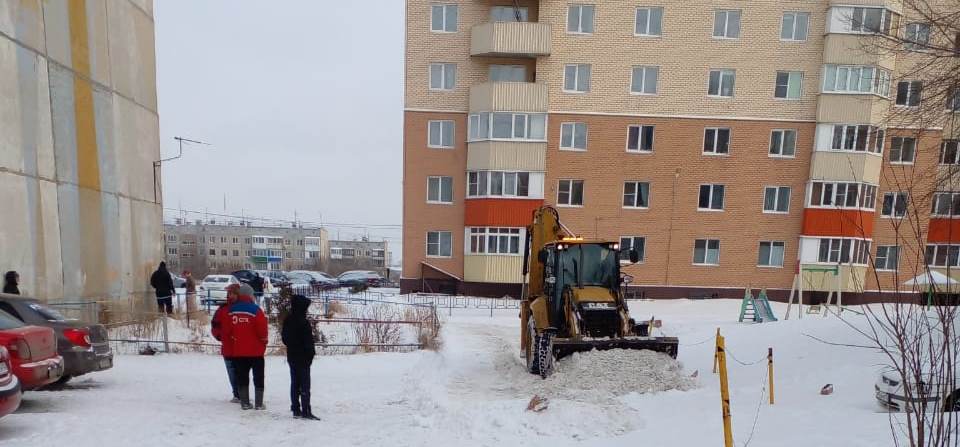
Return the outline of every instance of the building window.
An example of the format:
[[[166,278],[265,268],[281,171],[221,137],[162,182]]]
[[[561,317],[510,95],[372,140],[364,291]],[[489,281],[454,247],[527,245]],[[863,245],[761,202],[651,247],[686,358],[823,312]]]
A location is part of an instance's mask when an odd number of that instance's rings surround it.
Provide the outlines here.
[[[227,256],[228,254],[228,250],[224,249],[222,249],[221,252],[221,256]]]
[[[876,186],[862,183],[830,182],[821,182],[817,181],[811,183],[811,190],[809,207],[831,207],[872,210],[875,208]]]
[[[451,120],[432,120],[428,122],[428,147],[433,148],[454,148],[454,131],[455,123]]]
[[[561,131],[560,150],[586,150],[587,146],[587,127],[586,123],[561,123]]]
[[[529,197],[530,172],[480,171],[470,171],[468,174],[468,180],[467,197]]]
[[[446,176],[428,176],[428,203],[441,203],[448,204],[453,202],[452,195],[452,187],[453,181],[452,177]]]
[[[733,39],[739,38],[740,30],[740,26],[741,10],[717,10],[715,13],[715,18],[713,36],[714,38]]]
[[[940,164],[951,165],[956,165],[960,164],[960,158],[957,157],[960,155],[960,140],[944,140],[941,145]]]
[[[807,37],[809,18],[809,13],[805,12],[785,12],[782,18],[780,39],[784,41],[805,41]]]
[[[436,4],[431,6],[431,31],[438,32],[457,32],[458,12],[458,6],[454,4]]]
[[[759,248],[757,265],[761,267],[783,267],[784,251],[785,243],[781,241],[763,241],[759,243]]]
[[[661,36],[662,32],[662,25],[663,7],[637,7],[635,17],[635,36]]]
[[[725,186],[720,184],[705,184],[700,186],[699,191],[698,210],[704,211],[709,210],[724,210],[724,202]]]
[[[180,255],[183,258],[192,258],[193,256],[193,254],[189,253],[184,253]]]
[[[520,255],[520,234],[521,232],[519,228],[497,228],[471,227],[469,230],[470,243],[469,250],[471,254],[495,254]]]
[[[891,82],[891,73],[887,70],[870,66],[862,66],[827,64],[824,69],[823,93],[872,93],[888,98]]]
[[[942,245],[932,244],[926,246],[925,253],[925,261],[928,266],[937,267],[956,267],[960,266],[960,245]]]
[[[933,197],[932,206],[932,215],[936,217],[950,217],[960,215],[960,193],[935,193]]]
[[[208,242],[211,243],[211,244],[216,242],[216,237],[212,236],[208,237]]]
[[[703,154],[729,154],[730,136],[730,128],[705,128],[704,137]]]
[[[528,7],[504,6],[492,6],[491,11],[490,18],[492,22],[528,22]]]
[[[893,137],[891,140],[891,147],[889,155],[889,161],[893,164],[913,164],[915,159],[916,143],[916,139],[911,137]]]
[[[584,4],[574,4],[569,6],[568,10],[567,25],[567,33],[590,34],[594,31],[594,23],[595,6]]]
[[[452,233],[448,231],[432,231],[427,233],[427,257],[452,257]]]
[[[898,17],[890,11],[883,8],[873,7],[859,7],[841,6],[831,8],[830,25],[829,32],[854,33],[878,33],[889,34],[894,17]]]
[[[946,100],[945,107],[947,111],[952,112],[960,112],[960,89],[951,88],[946,95]],[[960,53],[960,47],[954,52]],[[960,35],[958,35],[958,42],[960,42]]]
[[[911,23],[906,25],[904,34],[905,48],[913,50],[921,50],[926,48],[929,44],[930,32],[930,25],[925,23]]]
[[[522,65],[513,65],[491,64],[488,70],[488,74],[490,82],[525,82],[527,78],[526,75],[526,67]]]
[[[431,63],[429,67],[429,86],[430,90],[441,90],[448,91],[454,89],[456,81],[456,64],[450,63]]]
[[[653,95],[657,94],[658,88],[658,81],[659,67],[655,66],[635,66],[632,68],[631,89],[631,93],[638,95]]]
[[[238,244],[239,242],[239,238],[237,237],[233,237],[231,241],[234,244]]]
[[[252,255],[252,251],[250,250],[246,250],[246,257],[251,257]]]
[[[709,72],[708,95],[712,97],[734,97],[735,81],[736,77],[735,70],[729,69],[716,69]]]
[[[695,242],[693,263],[697,265],[719,265],[719,261],[720,241],[715,239],[697,239]]]
[[[898,269],[899,247],[897,246],[878,246],[874,264],[874,268],[877,270],[888,270],[893,271]]]
[[[645,262],[645,237],[639,236],[622,236],[620,239],[620,253],[619,260],[624,263],[629,263],[630,259],[630,251],[635,250],[638,255],[638,262]]]
[[[897,85],[896,97],[895,104],[899,106],[910,107],[916,107],[920,104],[922,89],[922,81],[900,81]]]
[[[225,237],[221,237],[220,240],[220,242],[225,244],[226,242],[227,244],[227,238]]]
[[[769,151],[769,155],[781,157],[794,157],[796,149],[796,130],[785,129],[772,130]]]
[[[558,191],[557,204],[561,206],[583,206],[583,194],[584,180],[568,180],[559,180]]]
[[[499,112],[472,113],[469,117],[469,133],[470,141],[490,140],[545,141],[546,114]]]
[[[776,75],[775,98],[782,99],[800,99],[801,95],[801,89],[803,76],[803,72],[797,71],[778,71]]]
[[[623,202],[623,208],[648,208],[649,204],[648,200],[649,196],[649,182],[639,182],[629,181],[624,183]]]
[[[884,217],[890,217],[901,218],[905,216],[907,207],[908,196],[908,192],[888,192],[883,195],[883,199],[881,211],[881,215]]]
[[[818,262],[835,264],[838,263],[845,264],[850,263],[860,265],[867,265],[870,250],[871,242],[859,239],[839,238],[824,238],[819,240]]]
[[[765,187],[764,192],[763,212],[768,213],[785,213],[789,212],[789,205],[791,192],[791,188],[786,186],[771,186],[769,187]]]
[[[653,152],[654,136],[655,127],[651,125],[633,125],[628,126],[627,151],[630,152]]]
[[[209,253],[208,251],[209,256],[216,256],[216,249],[209,249]]]
[[[567,92],[582,93],[590,92],[591,64],[566,64],[564,70],[564,79],[563,90]]]
[[[239,257],[240,255],[240,251],[238,250],[234,250],[233,249],[232,254],[235,257]]]
[[[167,254],[170,255],[177,255],[178,253],[178,249],[174,247],[171,247],[167,248]]]
[[[177,240],[177,236],[175,235],[167,235],[166,237],[166,241],[169,242],[176,242]]]
[[[838,124],[833,126],[832,130],[831,149],[839,151],[863,151],[875,153],[882,153],[885,131],[876,127],[867,125],[854,125]]]

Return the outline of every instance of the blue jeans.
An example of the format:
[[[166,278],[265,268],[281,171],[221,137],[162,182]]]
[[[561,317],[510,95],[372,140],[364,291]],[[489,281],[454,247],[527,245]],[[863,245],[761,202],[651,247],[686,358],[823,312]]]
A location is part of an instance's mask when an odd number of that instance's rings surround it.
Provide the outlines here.
[[[233,397],[239,398],[236,382],[236,368],[233,359],[224,357],[224,361],[227,372],[228,377],[232,392]]]

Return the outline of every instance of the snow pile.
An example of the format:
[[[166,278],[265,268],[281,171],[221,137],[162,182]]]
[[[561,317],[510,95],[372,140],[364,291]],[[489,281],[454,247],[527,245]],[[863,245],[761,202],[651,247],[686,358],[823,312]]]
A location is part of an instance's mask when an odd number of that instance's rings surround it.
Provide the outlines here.
[[[539,382],[540,393],[551,397],[555,396],[575,400],[597,401],[595,399],[607,399],[633,393],[654,393],[672,390],[687,391],[698,387],[698,382],[683,370],[681,363],[666,354],[647,350],[635,350],[615,349],[602,351],[592,351],[574,354],[557,362],[553,375],[546,380]]]

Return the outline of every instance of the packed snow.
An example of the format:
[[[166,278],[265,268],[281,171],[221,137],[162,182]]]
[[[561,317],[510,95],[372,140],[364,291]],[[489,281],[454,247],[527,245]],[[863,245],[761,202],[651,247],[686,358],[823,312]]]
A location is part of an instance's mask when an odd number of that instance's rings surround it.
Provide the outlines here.
[[[119,355],[112,370],[74,379],[65,391],[28,392],[18,413],[0,419],[0,445],[13,447],[133,445],[142,446],[429,446],[433,445],[498,446],[721,445],[722,429],[718,376],[712,373],[715,329],[720,328],[727,342],[734,444],[762,446],[889,446],[891,442],[891,415],[875,404],[873,384],[883,357],[874,350],[828,345],[803,335],[807,334],[836,343],[863,344],[864,340],[845,323],[833,317],[805,314],[803,319],[761,324],[737,324],[739,300],[679,300],[630,303],[637,320],[653,316],[664,321],[663,332],[680,338],[678,363],[653,352],[585,352],[560,361],[554,375],[545,380],[526,372],[519,350],[517,311],[443,309],[442,346],[438,352],[380,353],[318,357],[312,368],[314,410],[321,422],[293,420],[287,412],[289,376],[282,356],[267,358],[267,411],[241,411],[230,399],[222,359],[216,355],[189,353],[149,356]],[[776,405],[766,403],[766,348],[775,349]],[[525,411],[534,394],[550,399],[543,412]],[[863,317],[848,311],[845,315],[852,324],[862,324]],[[820,387],[833,383],[835,394],[822,397]],[[774,311],[782,318],[786,306],[774,303]]]

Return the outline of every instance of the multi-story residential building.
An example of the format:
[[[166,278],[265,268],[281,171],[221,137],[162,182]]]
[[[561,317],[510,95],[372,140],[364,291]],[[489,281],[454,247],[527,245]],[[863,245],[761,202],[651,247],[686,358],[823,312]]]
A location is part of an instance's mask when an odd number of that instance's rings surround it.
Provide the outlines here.
[[[322,270],[326,268],[329,257],[329,248],[327,232],[324,228],[311,228],[300,226],[254,226],[247,222],[187,221],[179,219],[165,225],[166,259],[172,271],[190,270],[197,276],[213,273],[227,273],[241,269],[274,270]]]
[[[382,272],[386,272],[385,268],[389,266],[391,260],[387,241],[372,241],[364,237],[359,240],[332,240],[329,244],[329,254],[330,262],[329,273],[337,273],[348,270],[366,268],[375,269]]]
[[[159,124],[157,103],[153,0],[82,1],[0,0],[0,141],[0,193],[3,197],[0,215],[0,271],[19,271],[22,291],[43,300],[120,300],[152,293],[148,279],[162,257],[162,208]]]
[[[907,78],[910,57],[867,51],[869,44],[891,33],[922,35],[923,23],[897,0],[811,1],[670,0],[654,2],[593,1],[407,0],[404,135],[404,228],[402,290],[519,296],[526,229],[534,209],[544,204],[557,206],[564,223],[583,237],[616,240],[640,253],[641,262],[623,269],[634,278],[632,287],[649,297],[742,296],[743,287],[768,288],[775,298],[784,298],[799,271],[806,290],[826,292],[840,284],[846,302],[875,299],[923,270],[925,250],[934,265],[956,264],[948,234],[960,234],[952,219],[931,219],[923,188],[904,193],[904,174],[932,170],[939,162],[958,163],[954,129],[898,127],[889,120],[891,108],[915,106],[922,86]],[[902,240],[909,220],[923,240]],[[951,196],[935,197],[944,207],[939,213],[950,215]],[[918,210],[914,219],[904,219],[907,209]],[[838,278],[824,269],[837,266]]]

